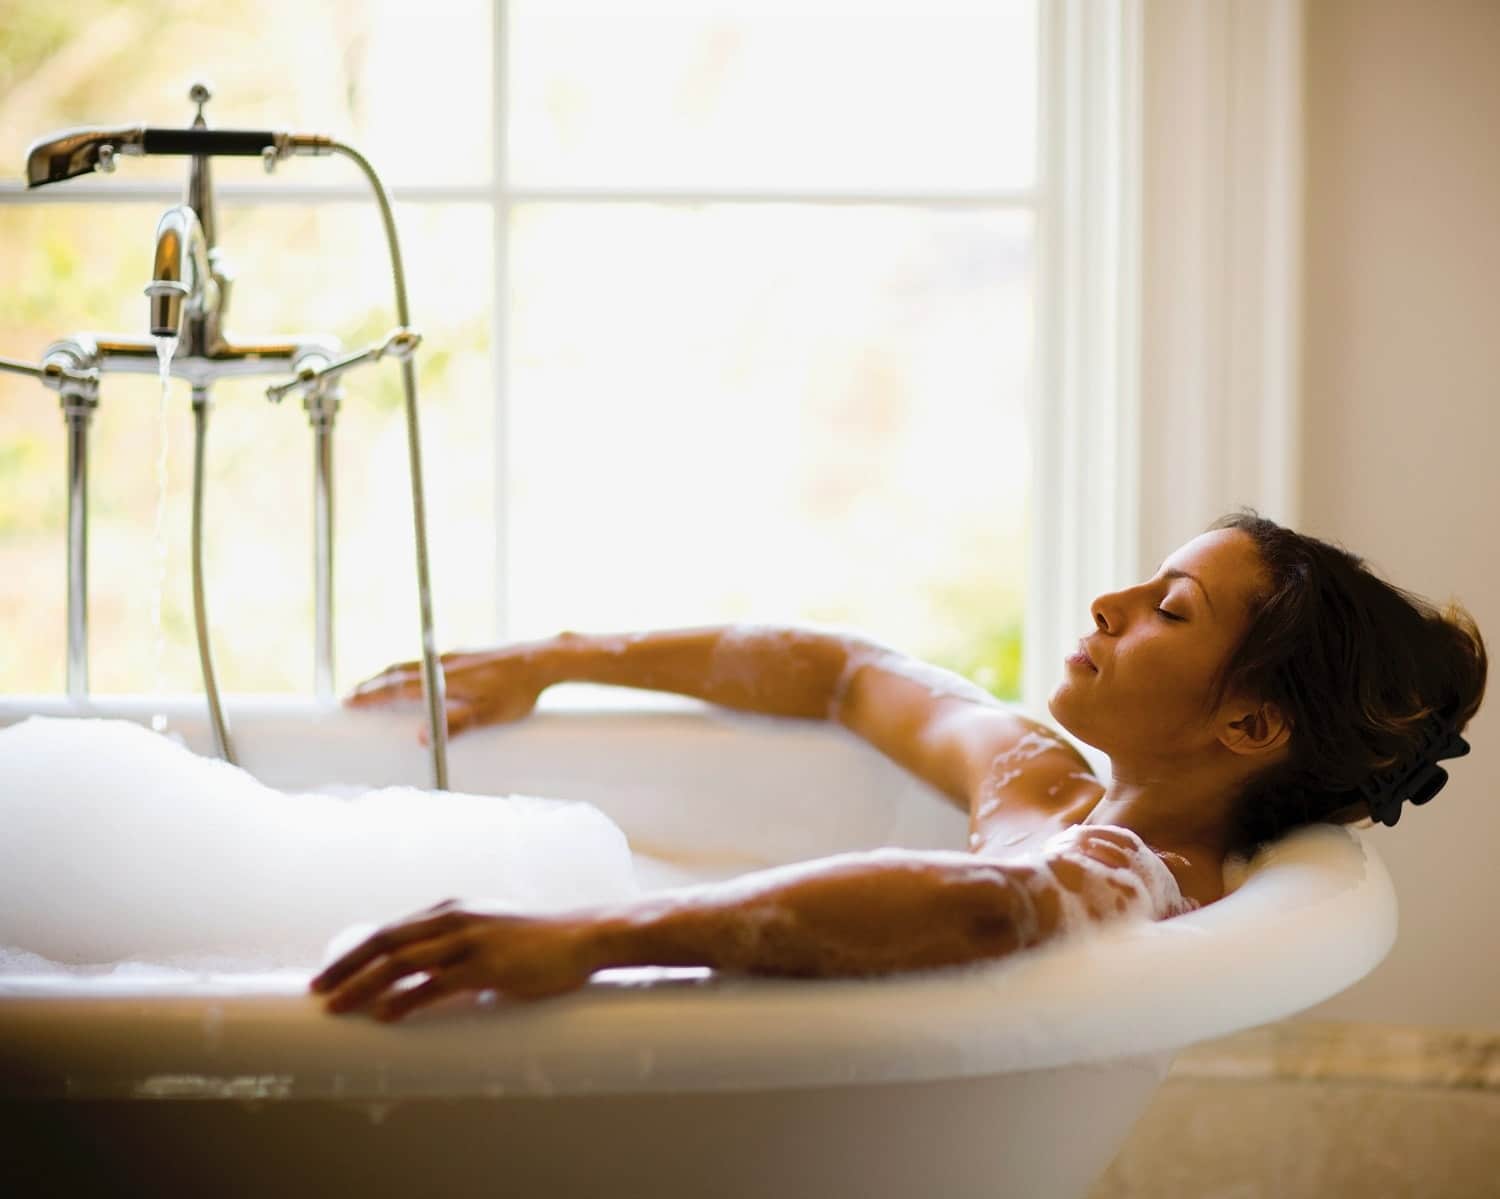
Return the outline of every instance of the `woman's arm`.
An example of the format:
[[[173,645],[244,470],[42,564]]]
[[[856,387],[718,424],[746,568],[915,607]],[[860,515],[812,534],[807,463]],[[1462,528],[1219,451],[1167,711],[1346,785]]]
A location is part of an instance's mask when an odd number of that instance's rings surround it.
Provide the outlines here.
[[[416,1008],[459,991],[492,989],[518,999],[541,999],[577,989],[597,970],[631,965],[700,966],[752,974],[821,977],[860,975],[949,965],[1010,952],[1036,933],[1034,903],[1000,864],[960,852],[880,849],[765,870],[723,883],[678,888],[639,900],[543,916],[465,911],[451,901],[378,931],[313,977],[310,988],[324,994],[328,1012],[346,1012],[368,1007],[379,1019],[397,1019]],[[426,974],[420,985],[400,988],[401,980]]]
[[[824,719],[840,724],[970,814],[970,845],[982,844],[995,815],[1018,801],[1038,810],[1057,810],[1076,800],[1080,781],[1096,787],[1088,761],[1052,729],[1006,706],[989,692],[960,675],[861,636],[791,626],[731,625],[609,636],[563,633],[549,642],[547,676],[552,682],[589,681],[684,693],[732,708],[774,715]]]
[[[1003,955],[1036,940],[1042,931],[1026,881],[1035,873],[1031,867],[984,859],[959,851],[923,851],[883,848],[842,854],[752,873],[727,882],[674,889],[642,900],[591,910],[591,940],[598,968],[635,965],[700,966],[740,973],[797,977],[855,976],[939,967]]]
[[[454,734],[470,726],[521,719],[532,710],[541,691],[560,683],[589,682],[685,694],[729,708],[769,715],[836,721],[971,813],[992,794],[985,790],[1000,756],[1030,740],[1049,751],[1043,756],[1028,748],[1026,770],[1018,785],[1033,785],[1038,800],[1048,786],[1070,772],[1088,772],[1088,764],[1052,731],[1011,710],[969,680],[860,635],[792,625],[732,624],[616,634],[561,633],[553,637],[487,649],[444,654],[449,730]],[[358,686],[346,702],[365,706],[422,695],[420,663],[401,663]],[[1002,770],[1014,783],[1018,774]]]
[[[312,989],[327,994],[329,1011],[350,1011],[370,1004],[378,1017],[391,1020],[435,999],[464,990],[495,989],[515,998],[537,999],[578,989],[595,970],[635,965],[700,966],[747,974],[804,977],[860,976],[940,967],[999,957],[1086,923],[1131,915],[1161,918],[1187,909],[1168,870],[1133,832],[1111,826],[1076,826],[1055,838],[1042,853],[1004,862],[959,852],[883,848],[778,867],[718,883],[676,889],[634,901],[542,916],[465,912],[449,904],[381,931],[333,963],[312,981]],[[399,980],[425,972],[426,982],[397,990]]]
[[[827,632],[795,625],[730,624],[610,635],[565,632],[550,640],[547,669],[553,682],[592,682],[690,695],[726,707],[772,715],[827,720],[844,673],[853,660],[876,646],[858,635]]]
[[[730,624],[616,634],[563,633],[539,640],[443,654],[450,733],[473,725],[521,719],[532,710],[542,689],[562,683],[585,682],[681,693],[730,708],[781,716],[827,719],[834,715],[851,665],[882,648],[860,636],[789,625]],[[404,661],[359,684],[345,700],[352,706],[370,706],[422,695],[421,663]]]
[[[609,636],[562,633],[549,644],[547,677],[555,682],[586,681],[678,692],[736,709],[837,722],[971,813],[971,824],[982,819],[981,801],[997,798],[984,787],[997,774],[1007,774],[995,759],[1024,744],[1027,771],[1008,771],[1013,786],[1035,792],[1034,801],[1065,774],[1091,772],[1087,761],[1052,730],[1008,708],[987,691],[962,676],[862,636],[830,633],[803,627],[740,624]]]
[[[726,882],[676,889],[640,900],[589,910],[595,969],[631,965],[698,965],[735,972],[803,977],[854,976],[933,968],[1002,956],[1087,924],[1127,916],[1161,919],[1198,906],[1183,899],[1169,867],[1130,829],[1105,825],[1077,825],[1057,833],[1038,851],[1001,860],[954,851],[921,851],[890,847],[837,855],[748,874]]]

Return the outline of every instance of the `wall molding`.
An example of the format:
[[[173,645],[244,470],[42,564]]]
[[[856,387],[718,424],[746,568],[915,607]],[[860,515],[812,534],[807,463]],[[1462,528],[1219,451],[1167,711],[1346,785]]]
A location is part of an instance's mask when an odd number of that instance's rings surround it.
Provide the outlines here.
[[[1300,517],[1300,328],[1303,120],[1303,0],[1147,0],[1144,25],[1141,309],[1139,570],[1150,574],[1165,554],[1226,511],[1246,503],[1285,524]]]

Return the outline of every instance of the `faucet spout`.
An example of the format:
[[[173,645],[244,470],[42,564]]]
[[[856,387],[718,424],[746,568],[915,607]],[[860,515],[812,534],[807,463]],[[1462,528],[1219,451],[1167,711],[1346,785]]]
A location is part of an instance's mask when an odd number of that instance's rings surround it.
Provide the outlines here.
[[[152,335],[178,337],[181,332],[184,307],[190,316],[201,317],[214,312],[219,304],[219,287],[209,267],[207,241],[197,214],[188,205],[178,205],[166,210],[156,229],[153,278],[144,290],[150,298],[150,327]]]

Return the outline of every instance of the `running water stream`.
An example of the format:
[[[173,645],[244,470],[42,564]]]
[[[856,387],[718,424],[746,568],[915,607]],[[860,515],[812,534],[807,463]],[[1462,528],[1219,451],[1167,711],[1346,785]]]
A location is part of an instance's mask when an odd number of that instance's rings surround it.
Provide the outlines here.
[[[157,438],[156,499],[154,533],[155,567],[151,614],[153,640],[152,695],[159,704],[162,700],[165,639],[163,621],[163,601],[167,568],[166,511],[168,452],[168,406],[170,387],[170,364],[178,344],[178,337],[158,334],[155,338],[159,367],[160,392],[157,425]],[[156,711],[151,718],[151,728],[158,733],[167,732],[167,717],[164,711]]]

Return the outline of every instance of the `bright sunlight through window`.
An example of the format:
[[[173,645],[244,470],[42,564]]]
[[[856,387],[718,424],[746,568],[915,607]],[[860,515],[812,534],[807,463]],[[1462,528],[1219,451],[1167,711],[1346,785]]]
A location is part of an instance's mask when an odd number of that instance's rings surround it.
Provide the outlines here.
[[[443,650],[575,630],[605,632],[734,621],[818,621],[853,627],[1017,696],[1030,490],[1026,428],[1036,336],[1038,27],[1033,0],[622,4],[568,0],[436,0],[420,6],[328,0],[11,0],[0,46],[0,354],[36,362],[49,342],[85,330],[145,335],[153,227],[187,179],[185,158],[124,159],[116,173],[26,192],[19,182],[29,142],[74,124],[189,124],[191,82],[212,81],[211,125],[332,132],[364,150],[394,192],[416,328],[437,638]],[[312,690],[312,435],[299,404],[269,405],[261,379],[216,384],[208,450],[206,580],[217,672],[225,692]],[[293,159],[267,179],[256,160],[216,160],[221,250],[237,276],[226,323],[235,338],[325,332],[362,349],[396,324],[380,223],[352,168],[331,159]],[[337,686],[420,652],[404,427],[397,370],[385,364],[350,376],[335,433]],[[60,692],[65,658],[65,435],[56,395],[21,377],[0,375],[0,622],[0,690]],[[152,690],[156,389],[149,376],[106,376],[91,439],[90,674],[95,692]],[[175,381],[170,417],[164,690],[200,691],[189,576],[192,424],[187,385]]]

